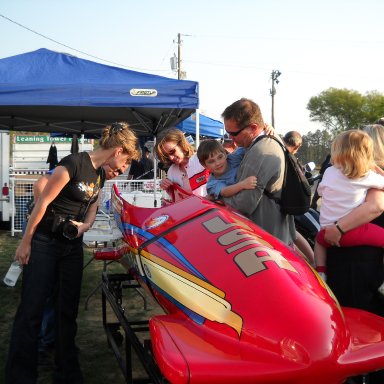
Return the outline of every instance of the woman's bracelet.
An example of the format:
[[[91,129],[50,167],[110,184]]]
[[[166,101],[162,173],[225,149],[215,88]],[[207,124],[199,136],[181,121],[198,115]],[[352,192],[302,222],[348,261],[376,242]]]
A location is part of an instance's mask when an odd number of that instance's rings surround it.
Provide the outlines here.
[[[336,227],[341,234],[342,235],[346,234],[345,233],[339,225],[337,221],[334,223]]]

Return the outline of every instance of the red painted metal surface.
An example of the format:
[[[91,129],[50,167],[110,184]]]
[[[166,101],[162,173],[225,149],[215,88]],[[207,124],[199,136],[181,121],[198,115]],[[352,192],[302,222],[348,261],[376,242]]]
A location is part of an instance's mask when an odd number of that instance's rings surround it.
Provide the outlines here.
[[[150,291],[168,315],[154,317],[150,321],[151,340],[156,361],[164,376],[172,383],[230,383],[341,384],[349,377],[384,368],[384,318],[356,309],[341,308],[332,293],[308,264],[288,247],[233,210],[175,189],[174,201],[160,208],[141,208],[133,206],[122,199],[115,188],[112,202],[118,224],[131,251],[126,255],[131,271],[140,283]]]

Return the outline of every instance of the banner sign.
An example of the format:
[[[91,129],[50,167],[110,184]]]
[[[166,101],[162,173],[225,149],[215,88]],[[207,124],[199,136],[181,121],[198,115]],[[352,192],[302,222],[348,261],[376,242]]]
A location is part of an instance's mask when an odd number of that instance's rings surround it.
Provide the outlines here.
[[[54,138],[50,136],[28,135],[23,136],[19,135],[15,135],[17,136],[14,136],[14,143],[19,144],[23,144],[44,143],[50,143],[54,142],[59,144],[60,143],[70,143],[72,142],[72,138],[68,137],[54,137]],[[84,144],[93,144],[93,139],[84,139]],[[80,137],[78,140],[80,144]]]

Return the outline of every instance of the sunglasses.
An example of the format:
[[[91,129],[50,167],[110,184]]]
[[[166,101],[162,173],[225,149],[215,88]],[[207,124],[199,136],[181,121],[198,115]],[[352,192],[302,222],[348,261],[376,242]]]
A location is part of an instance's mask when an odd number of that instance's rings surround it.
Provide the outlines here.
[[[242,128],[235,132],[231,132],[227,130],[226,129],[226,133],[230,136],[235,137],[240,134],[243,130],[249,127],[251,125],[247,125],[243,127]]]

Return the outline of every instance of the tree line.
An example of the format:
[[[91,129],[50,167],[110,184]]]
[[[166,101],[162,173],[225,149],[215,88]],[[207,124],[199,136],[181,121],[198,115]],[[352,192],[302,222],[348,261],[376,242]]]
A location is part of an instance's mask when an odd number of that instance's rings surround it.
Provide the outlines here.
[[[379,119],[384,116],[384,95],[376,91],[370,91],[363,95],[356,91],[345,89],[330,88],[311,98],[307,105],[310,115],[310,120],[321,124],[323,128],[307,134],[303,136],[303,143],[297,155],[303,164],[314,161],[318,167],[330,152],[330,149],[333,138],[342,131],[350,129],[359,129],[368,124],[372,124]]]

